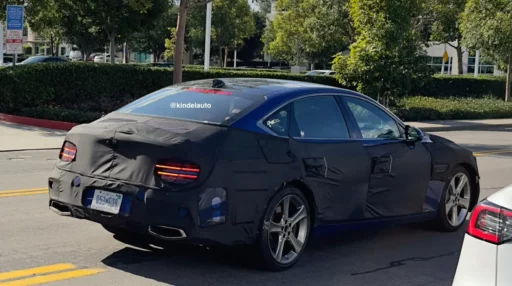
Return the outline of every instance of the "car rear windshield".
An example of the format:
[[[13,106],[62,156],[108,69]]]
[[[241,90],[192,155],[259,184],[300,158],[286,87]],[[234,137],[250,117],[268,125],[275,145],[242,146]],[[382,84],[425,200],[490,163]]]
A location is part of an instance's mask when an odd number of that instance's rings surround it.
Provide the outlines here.
[[[256,107],[260,102],[240,92],[233,92],[225,90],[212,89],[188,88],[166,88],[155,92],[141,98],[121,108],[116,112],[138,115],[150,116],[184,120],[222,125],[228,125],[236,120]]]

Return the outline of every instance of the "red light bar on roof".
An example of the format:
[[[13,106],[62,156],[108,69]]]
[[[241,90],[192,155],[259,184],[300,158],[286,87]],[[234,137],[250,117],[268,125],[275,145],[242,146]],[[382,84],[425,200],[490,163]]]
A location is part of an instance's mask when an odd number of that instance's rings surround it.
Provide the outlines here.
[[[211,89],[206,89],[192,88],[188,88],[185,90],[189,91],[201,93],[213,94],[226,95],[232,95],[232,93],[231,92],[215,90]]]

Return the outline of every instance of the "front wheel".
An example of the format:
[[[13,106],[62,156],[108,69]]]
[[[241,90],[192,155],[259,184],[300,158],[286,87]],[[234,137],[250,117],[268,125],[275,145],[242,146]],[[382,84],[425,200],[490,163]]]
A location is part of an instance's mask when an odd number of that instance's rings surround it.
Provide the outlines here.
[[[436,220],[436,224],[439,229],[445,231],[457,231],[464,223],[470,210],[472,190],[472,183],[470,175],[465,168],[460,166],[455,168],[454,168],[441,197],[439,208]]]
[[[264,266],[268,269],[274,271],[280,271],[285,270],[293,266],[299,259],[305,248],[310,235],[311,225],[310,207],[307,200],[301,191],[292,187],[287,187],[279,192],[270,202],[266,211],[258,244],[260,253]]]

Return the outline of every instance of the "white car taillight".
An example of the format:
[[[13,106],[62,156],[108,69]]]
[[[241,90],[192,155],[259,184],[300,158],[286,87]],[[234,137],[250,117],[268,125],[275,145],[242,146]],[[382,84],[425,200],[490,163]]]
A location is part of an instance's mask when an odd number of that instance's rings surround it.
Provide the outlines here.
[[[469,225],[467,231],[468,234],[476,238],[495,244],[500,244],[512,240],[512,211],[486,201],[484,201],[475,207],[472,212]]]

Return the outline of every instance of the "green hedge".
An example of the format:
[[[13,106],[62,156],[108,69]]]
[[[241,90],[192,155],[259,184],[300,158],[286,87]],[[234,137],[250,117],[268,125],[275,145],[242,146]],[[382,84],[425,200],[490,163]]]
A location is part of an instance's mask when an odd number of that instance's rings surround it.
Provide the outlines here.
[[[512,102],[505,102],[501,100],[492,98],[447,98],[443,99],[430,97],[414,96],[401,100],[395,107],[391,108],[393,112],[403,120],[408,121],[448,120],[492,119],[512,118]]]
[[[457,97],[474,97],[481,98],[490,96],[498,98],[504,98],[506,87],[505,77],[482,76],[475,78],[471,76],[435,76],[421,87],[411,93],[423,96],[442,98]]]
[[[0,69],[0,112],[16,115],[29,116],[40,118],[62,120],[82,123],[98,117],[102,114],[110,112],[140,97],[172,84],[172,69],[147,67],[143,66],[84,63],[66,63],[64,64],[43,64],[9,67]],[[209,78],[238,77],[277,78],[282,79],[308,81],[332,85],[338,84],[334,78],[326,77],[309,77],[288,73],[262,72],[214,69],[207,72],[197,68],[186,68],[183,72],[183,81],[189,81]]]
[[[31,65],[0,68],[0,112],[18,115],[82,123],[89,122],[134,100],[159,89],[172,84],[172,69],[148,67],[144,66],[82,63]],[[511,105],[500,100],[486,98],[487,95],[502,98],[504,94],[505,83],[503,78],[488,78],[474,79],[470,77],[435,77],[414,93],[424,97],[413,97],[399,101],[395,109],[399,116],[407,120],[468,119],[512,117]],[[187,81],[211,78],[250,77],[305,81],[334,86],[342,87],[334,77],[315,76],[311,77],[299,74],[283,73],[272,71],[235,70],[214,68],[207,72],[198,68],[185,67],[182,80]],[[462,99],[462,97],[469,96],[483,99]],[[448,99],[435,99],[431,97],[444,98]],[[458,95],[459,99],[451,98]]]

